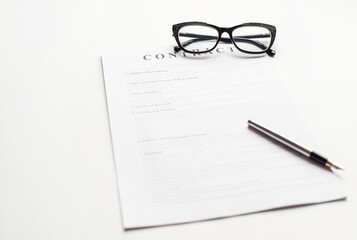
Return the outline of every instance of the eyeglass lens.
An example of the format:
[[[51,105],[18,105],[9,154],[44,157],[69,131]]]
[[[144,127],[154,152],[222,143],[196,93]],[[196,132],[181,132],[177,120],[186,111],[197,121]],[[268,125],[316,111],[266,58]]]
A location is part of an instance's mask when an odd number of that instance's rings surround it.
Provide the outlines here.
[[[268,49],[270,45],[272,38],[270,31],[266,28],[257,26],[243,26],[233,30],[232,35],[232,37],[237,48],[238,48],[245,51],[256,53],[264,51]]]
[[[193,25],[190,25],[180,28],[178,35],[179,40],[181,45],[185,50],[197,52],[208,51],[212,50],[216,45],[219,37],[219,33],[215,28],[207,27],[209,26]]]

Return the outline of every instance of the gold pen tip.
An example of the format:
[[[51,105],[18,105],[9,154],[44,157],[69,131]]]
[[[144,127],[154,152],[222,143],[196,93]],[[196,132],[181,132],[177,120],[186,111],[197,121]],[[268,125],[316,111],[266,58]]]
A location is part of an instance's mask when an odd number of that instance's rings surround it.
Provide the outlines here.
[[[331,162],[331,166],[335,168],[335,169],[344,170],[345,170],[343,166],[332,163]]]
[[[325,166],[330,167],[328,168],[333,168],[341,170],[345,170],[343,169],[345,168],[340,165],[338,165],[328,160],[327,161],[325,164]]]
[[[336,165],[336,168],[340,170],[345,170],[344,167]]]

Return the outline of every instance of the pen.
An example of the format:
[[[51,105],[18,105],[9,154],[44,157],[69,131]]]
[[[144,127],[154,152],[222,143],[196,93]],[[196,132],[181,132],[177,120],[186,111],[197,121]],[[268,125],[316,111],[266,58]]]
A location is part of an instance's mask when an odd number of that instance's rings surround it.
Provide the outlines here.
[[[248,120],[248,127],[257,131],[265,136],[266,136],[282,144],[295,152],[299,153],[317,163],[329,168],[343,169],[343,167],[334,163],[330,161],[326,158],[318,154],[312,150],[310,150],[293,141],[288,139],[277,133],[272,131],[267,128],[262,126],[257,123],[250,120]]]

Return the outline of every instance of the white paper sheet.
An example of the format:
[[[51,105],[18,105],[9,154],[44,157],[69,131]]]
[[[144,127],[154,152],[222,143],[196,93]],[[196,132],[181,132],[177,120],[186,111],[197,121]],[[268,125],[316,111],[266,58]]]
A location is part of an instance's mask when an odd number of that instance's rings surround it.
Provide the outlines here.
[[[116,165],[123,222],[125,229],[181,223],[236,215],[289,206],[330,201],[346,197],[339,181],[333,173],[319,167],[287,151],[255,133],[247,128],[247,119],[255,120],[292,138],[309,146],[314,146],[312,139],[292,102],[277,75],[272,64],[272,59],[267,57],[255,58],[238,57],[230,48],[222,48],[215,53],[192,57],[161,51],[152,50],[144,52],[137,51],[126,53],[104,55],[102,59],[114,152]]]

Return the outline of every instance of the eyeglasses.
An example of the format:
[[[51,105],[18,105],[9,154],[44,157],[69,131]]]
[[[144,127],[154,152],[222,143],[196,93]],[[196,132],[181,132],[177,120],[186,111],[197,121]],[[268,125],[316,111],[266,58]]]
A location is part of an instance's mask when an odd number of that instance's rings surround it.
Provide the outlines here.
[[[175,38],[178,46],[174,47],[174,51],[178,52],[181,50],[188,53],[198,54],[199,53],[207,53],[215,49],[219,42],[229,43],[233,43],[234,45],[239,51],[250,54],[260,54],[265,53],[271,57],[275,55],[275,51],[271,49],[275,39],[276,33],[276,28],[271,25],[260,23],[246,23],[228,28],[222,28],[202,22],[186,22],[173,25],[173,35]],[[221,38],[224,32],[228,33],[230,38]]]

